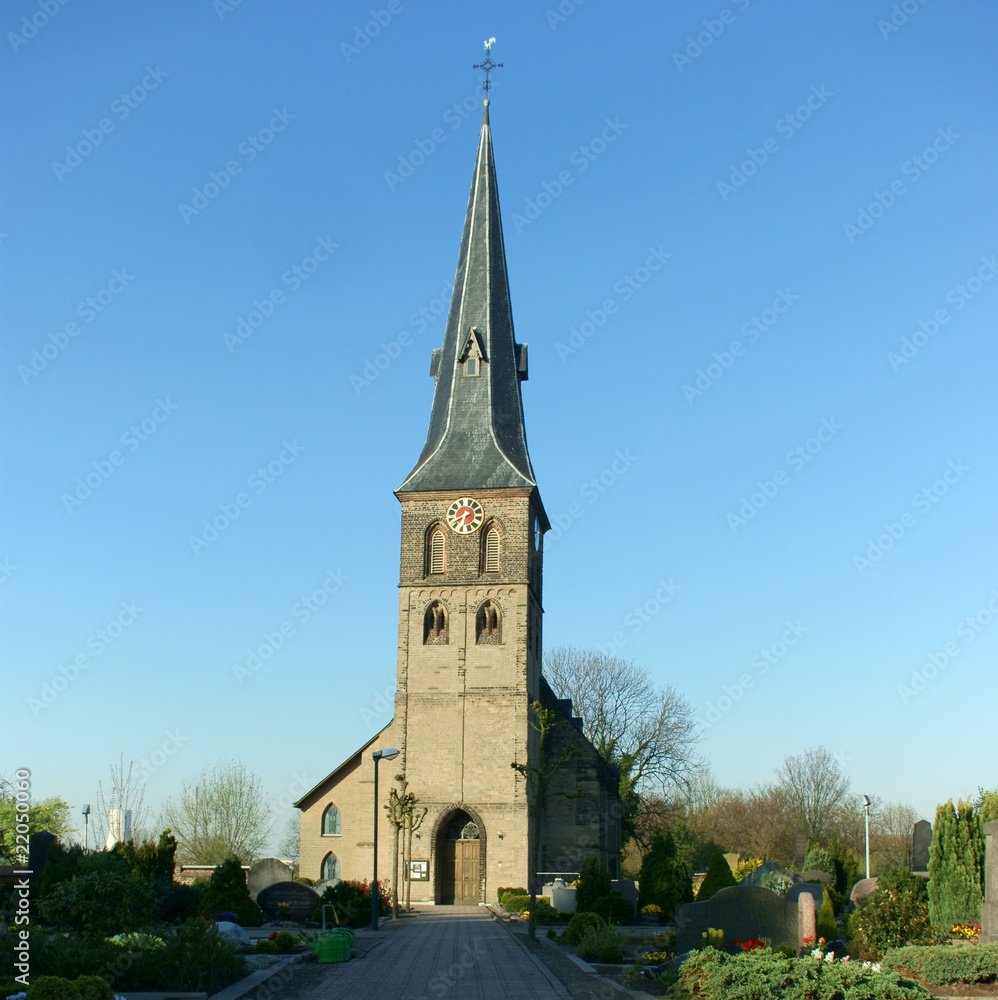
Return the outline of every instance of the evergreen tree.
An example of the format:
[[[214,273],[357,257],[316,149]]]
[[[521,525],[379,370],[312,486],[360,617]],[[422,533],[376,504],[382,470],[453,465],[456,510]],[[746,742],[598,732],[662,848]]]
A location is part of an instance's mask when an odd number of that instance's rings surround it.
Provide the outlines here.
[[[834,882],[836,875],[836,867],[829,853],[816,843],[812,843],[808,847],[803,866],[803,871],[822,871],[829,875]]]
[[[703,881],[698,892],[697,901],[701,902],[709,899],[720,889],[737,884],[732,873],[729,863],[720,850],[715,850],[709,864]]]
[[[663,835],[657,834],[642,861],[640,876],[640,906],[658,905],[662,910],[664,920],[671,917],[677,904],[692,902],[692,872],[679,856],[675,839],[671,831]]]
[[[979,920],[983,893],[983,875],[984,849],[979,817],[970,802],[960,801],[956,808],[950,800],[937,808],[932,842],[930,846],[928,895],[930,921],[939,933],[946,934],[955,923],[966,923]]]
[[[827,889],[823,893],[823,900],[817,917],[816,928],[818,936],[830,941],[838,938],[838,930],[831,898]]]

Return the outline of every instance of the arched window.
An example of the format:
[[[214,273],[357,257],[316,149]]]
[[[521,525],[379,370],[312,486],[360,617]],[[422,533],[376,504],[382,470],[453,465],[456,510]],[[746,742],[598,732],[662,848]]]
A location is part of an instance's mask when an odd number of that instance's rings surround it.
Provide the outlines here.
[[[478,826],[469,814],[463,811],[459,811],[452,817],[444,831],[444,840],[480,840],[480,834]]]
[[[440,601],[434,601],[427,607],[424,617],[423,644],[447,644],[448,640],[446,609]]]
[[[337,836],[341,834],[340,823],[340,815],[338,809],[334,804],[330,804],[323,813],[322,818],[322,836]]]
[[[339,861],[333,853],[329,853],[323,860],[321,866],[321,878],[327,880],[338,880],[340,877],[340,870]]]
[[[486,600],[479,609],[476,616],[476,643],[481,644],[501,644],[501,612],[497,604],[490,600]]]
[[[483,571],[487,573],[494,573],[499,571],[500,565],[501,537],[498,528],[492,525],[486,533],[484,543]]]
[[[442,529],[438,526],[432,530],[428,543],[427,568],[427,574],[439,574],[445,571],[445,537]]]

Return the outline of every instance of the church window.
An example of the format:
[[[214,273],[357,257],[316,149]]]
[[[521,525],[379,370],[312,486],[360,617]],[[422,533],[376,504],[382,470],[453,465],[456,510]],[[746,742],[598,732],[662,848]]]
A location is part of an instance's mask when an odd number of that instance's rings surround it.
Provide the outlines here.
[[[459,811],[449,821],[444,834],[444,840],[480,840],[480,832],[477,824],[465,811]]]
[[[339,861],[333,853],[329,853],[323,860],[321,866],[321,878],[327,880],[338,880],[340,876],[339,874],[340,870]]]
[[[481,374],[481,365],[484,359],[478,334],[473,327],[470,331],[459,359],[464,365],[464,376],[476,377]]]
[[[465,374],[468,376],[476,376],[479,374],[478,363],[478,359],[474,357],[469,357],[466,362]]]
[[[437,527],[432,531],[429,542],[428,563],[428,574],[434,574],[443,573],[445,568],[445,537],[441,528]]]
[[[498,572],[500,568],[500,534],[497,528],[493,525],[488,530],[485,537],[484,550],[484,572],[489,573]]]
[[[323,813],[322,818],[322,836],[339,836],[341,832],[340,825],[340,814],[337,808],[334,804],[330,804]]]
[[[428,607],[424,616],[424,635],[423,640],[424,644],[447,644],[448,640],[447,627],[447,616],[445,607],[438,601],[434,601]]]
[[[495,602],[488,600],[479,609],[476,616],[476,643],[481,644],[501,644],[501,611]]]

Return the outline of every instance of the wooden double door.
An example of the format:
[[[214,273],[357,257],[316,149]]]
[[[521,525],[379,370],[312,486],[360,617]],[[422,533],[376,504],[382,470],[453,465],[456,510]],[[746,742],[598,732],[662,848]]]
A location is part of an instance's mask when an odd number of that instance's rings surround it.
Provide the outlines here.
[[[444,904],[463,905],[477,905],[479,901],[480,855],[480,841],[476,839],[442,840],[441,864],[442,878],[440,903]]]

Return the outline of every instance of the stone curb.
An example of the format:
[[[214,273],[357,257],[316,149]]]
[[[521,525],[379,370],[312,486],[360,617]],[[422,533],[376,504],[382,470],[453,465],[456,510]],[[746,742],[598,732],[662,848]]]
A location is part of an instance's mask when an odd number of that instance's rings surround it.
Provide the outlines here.
[[[285,959],[266,968],[251,973],[246,977],[229,986],[217,993],[211,995],[211,1000],[238,1000],[259,985],[290,966],[306,960],[314,960],[313,955],[309,952],[289,956]]]

